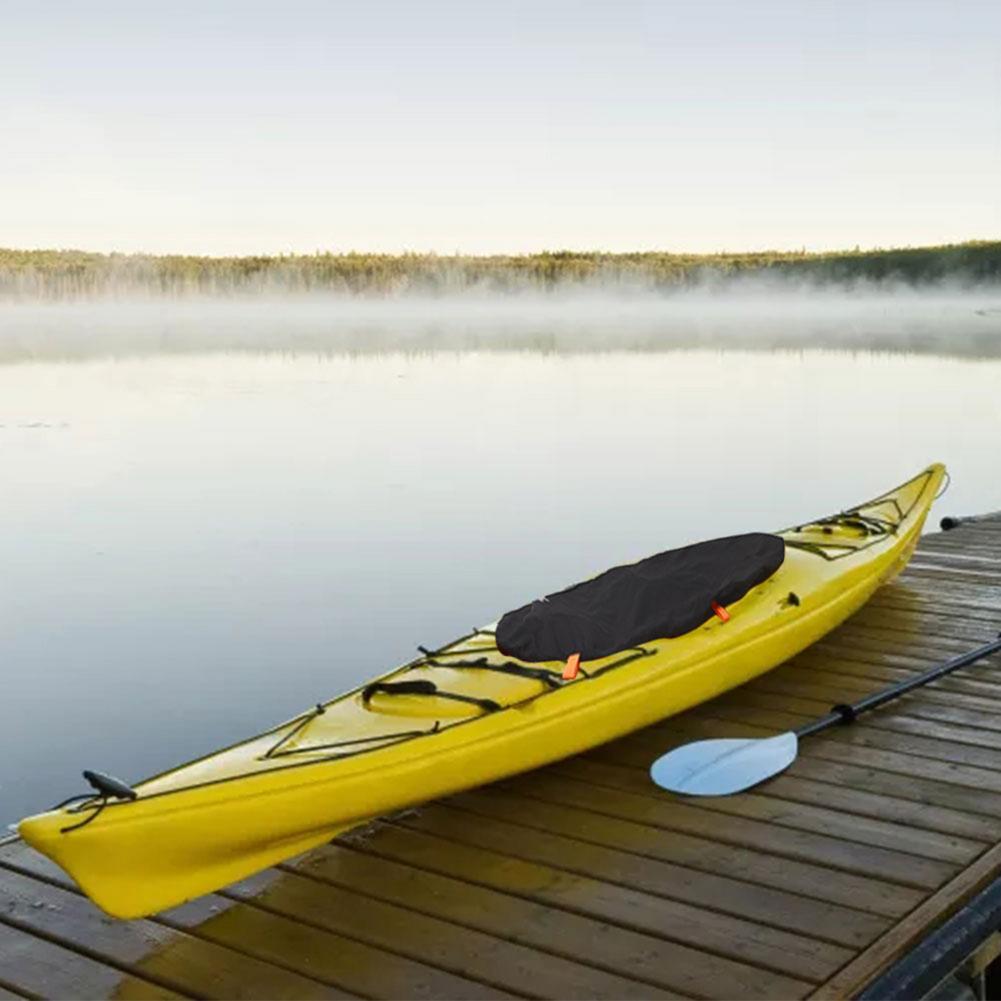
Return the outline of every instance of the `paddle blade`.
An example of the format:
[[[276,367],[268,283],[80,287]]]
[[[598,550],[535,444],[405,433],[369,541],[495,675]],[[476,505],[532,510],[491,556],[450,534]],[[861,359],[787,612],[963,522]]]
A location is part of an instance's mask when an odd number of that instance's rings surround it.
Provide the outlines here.
[[[693,742],[675,749],[657,759],[650,768],[651,777],[658,786],[673,792],[697,796],[716,796],[727,795],[747,789],[781,772],[793,762],[797,755],[797,735],[791,731],[774,737],[759,739],[715,739]]]

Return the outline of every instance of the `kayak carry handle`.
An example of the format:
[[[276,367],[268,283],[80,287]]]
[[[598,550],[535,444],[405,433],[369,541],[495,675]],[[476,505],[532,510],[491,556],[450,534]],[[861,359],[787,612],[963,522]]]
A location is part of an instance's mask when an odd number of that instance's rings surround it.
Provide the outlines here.
[[[433,682],[425,680],[394,682],[375,682],[368,685],[362,690],[362,700],[366,705],[376,693],[391,694],[405,694],[433,696],[475,705],[487,712],[495,712],[503,708],[500,704],[491,699],[474,697],[440,690]]]
[[[422,680],[390,682],[375,682],[368,685],[362,690],[362,698],[365,703],[369,702],[372,696],[378,693],[395,694],[406,694],[433,695],[437,693],[437,687],[433,682]]]

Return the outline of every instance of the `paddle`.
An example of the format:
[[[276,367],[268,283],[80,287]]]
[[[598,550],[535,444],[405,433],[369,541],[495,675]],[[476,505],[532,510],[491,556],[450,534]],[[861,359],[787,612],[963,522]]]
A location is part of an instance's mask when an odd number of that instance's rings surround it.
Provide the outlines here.
[[[750,739],[709,739],[686,744],[658,758],[651,767],[651,777],[656,784],[669,791],[698,796],[721,796],[743,791],[785,770],[798,757],[798,740],[837,725],[851,723],[862,713],[876,708],[906,693],[1001,650],[1001,633],[998,638],[904,681],[850,704],[833,706],[829,713],[797,729],[768,738]]]

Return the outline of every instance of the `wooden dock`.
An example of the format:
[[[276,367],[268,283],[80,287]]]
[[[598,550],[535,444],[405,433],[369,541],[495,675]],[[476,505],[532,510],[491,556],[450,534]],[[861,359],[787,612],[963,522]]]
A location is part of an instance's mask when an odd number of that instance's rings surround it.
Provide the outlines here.
[[[1001,627],[1001,515],[925,537],[907,572],[839,630],[792,661],[717,700],[575,759],[382,821],[289,863],[152,919],[116,922],[96,910],[55,867],[17,841],[0,847],[0,997],[34,997],[705,998],[847,998],[861,992],[1001,875],[1001,658],[965,669],[847,727],[804,741],[800,758],[788,772],[751,792],[719,800],[684,800],[657,791],[645,773],[653,757],[694,737],[775,733],[992,638]]]

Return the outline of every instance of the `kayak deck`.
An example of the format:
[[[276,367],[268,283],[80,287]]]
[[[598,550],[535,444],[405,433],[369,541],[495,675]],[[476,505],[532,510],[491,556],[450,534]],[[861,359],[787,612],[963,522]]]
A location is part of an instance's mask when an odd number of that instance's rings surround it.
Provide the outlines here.
[[[752,793],[696,804],[652,791],[644,777],[651,757],[697,736],[767,735],[994,636],[1001,604],[1001,517],[923,538],[909,568],[824,641],[742,688],[582,756],[402,815],[154,919],[108,923],[55,866],[17,842],[0,849],[0,995],[170,996],[565,997],[845,997],[861,992],[984,885],[1001,876],[1001,748],[997,720],[1001,697],[1001,663],[997,657],[812,743],[786,775]]]
[[[914,509],[927,502],[929,484],[938,481],[935,466],[886,495],[852,509],[850,516],[837,515],[794,526],[778,534],[786,541],[786,561],[771,578],[752,588],[739,602],[739,627],[711,617],[694,630],[675,638],[647,642],[585,663],[571,682],[562,678],[563,662],[526,662],[500,653],[490,625],[435,651],[424,650],[421,657],[382,676],[377,682],[340,695],[257,737],[145,781],[136,787],[144,797],[289,767],[369,755],[468,723],[485,722],[489,710],[525,707],[556,692],[587,691],[595,680],[641,661],[644,675],[660,669],[666,660],[680,667],[693,656],[706,660],[728,649],[735,630],[764,631],[775,628],[776,606],[795,614],[792,604],[809,603],[815,594],[840,575],[843,560],[895,541],[896,533],[915,530]],[[399,685],[423,686],[434,690],[409,693]]]

